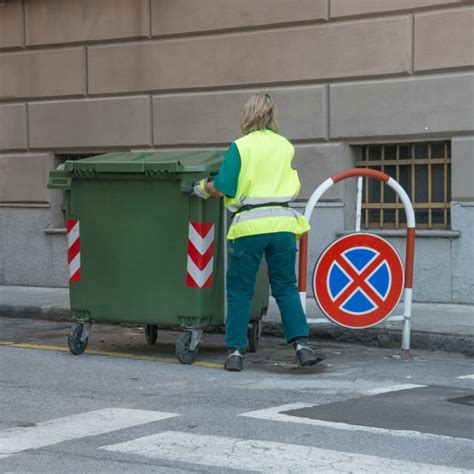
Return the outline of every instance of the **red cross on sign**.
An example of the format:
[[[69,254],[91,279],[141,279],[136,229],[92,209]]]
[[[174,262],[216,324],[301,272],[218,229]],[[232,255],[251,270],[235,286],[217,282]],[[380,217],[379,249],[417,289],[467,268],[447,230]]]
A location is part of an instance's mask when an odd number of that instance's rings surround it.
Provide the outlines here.
[[[379,323],[389,316],[400,300],[404,284],[404,275],[403,266],[399,256],[393,247],[384,239],[373,234],[363,233],[355,233],[341,238],[332,243],[322,254],[317,263],[313,275],[313,289],[316,300],[323,313],[337,324],[351,328],[367,328]]]

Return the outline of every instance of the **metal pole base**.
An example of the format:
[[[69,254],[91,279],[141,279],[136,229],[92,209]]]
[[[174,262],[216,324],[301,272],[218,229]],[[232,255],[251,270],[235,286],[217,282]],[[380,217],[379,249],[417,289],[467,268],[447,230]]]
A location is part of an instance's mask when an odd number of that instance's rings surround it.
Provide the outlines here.
[[[403,359],[407,359],[411,358],[411,353],[410,349],[401,349],[401,354]]]

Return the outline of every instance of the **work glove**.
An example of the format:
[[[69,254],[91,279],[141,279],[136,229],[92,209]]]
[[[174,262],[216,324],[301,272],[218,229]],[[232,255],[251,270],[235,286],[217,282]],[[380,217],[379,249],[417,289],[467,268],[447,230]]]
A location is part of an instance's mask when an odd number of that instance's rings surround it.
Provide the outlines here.
[[[206,190],[207,178],[205,178],[193,184],[193,189],[191,195],[203,199],[207,199],[211,196],[210,195]]]

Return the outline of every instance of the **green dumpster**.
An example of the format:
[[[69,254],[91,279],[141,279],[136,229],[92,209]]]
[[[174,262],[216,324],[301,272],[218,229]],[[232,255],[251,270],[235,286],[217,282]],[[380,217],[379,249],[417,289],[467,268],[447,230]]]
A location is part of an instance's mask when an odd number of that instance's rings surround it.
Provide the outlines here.
[[[66,215],[71,313],[76,322],[72,327],[68,339],[69,348],[74,355],[84,352],[93,322],[134,323],[144,325],[147,343],[155,344],[159,327],[184,327],[176,345],[177,358],[184,363],[190,363],[196,358],[202,333],[206,327],[224,326],[225,322],[225,284],[227,216],[221,199],[202,200],[189,195],[193,182],[216,174],[224,155],[222,150],[111,153],[75,161],[68,161],[50,174],[48,185],[49,189],[63,189],[66,194]],[[267,309],[269,296],[267,270],[264,261],[258,274],[249,327],[249,351],[256,351],[262,318]]]

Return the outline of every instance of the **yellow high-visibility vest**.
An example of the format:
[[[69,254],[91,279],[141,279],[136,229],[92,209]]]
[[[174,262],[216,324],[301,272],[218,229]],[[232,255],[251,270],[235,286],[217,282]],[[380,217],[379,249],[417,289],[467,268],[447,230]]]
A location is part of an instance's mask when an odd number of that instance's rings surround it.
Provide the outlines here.
[[[284,207],[277,205],[288,203],[295,199],[301,187],[297,172],[291,165],[294,154],[294,147],[287,139],[270,130],[257,130],[235,141],[241,160],[241,166],[235,198],[224,198],[226,207],[235,214],[228,233],[227,238],[231,240],[246,236],[278,232],[290,232],[300,236],[310,229],[310,225],[303,216],[290,207]],[[243,206],[260,206],[250,209]]]

